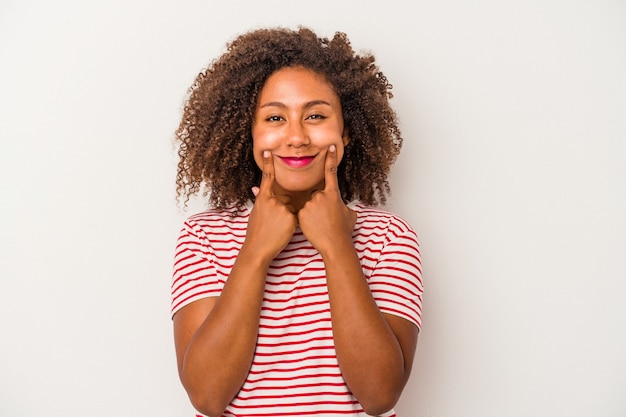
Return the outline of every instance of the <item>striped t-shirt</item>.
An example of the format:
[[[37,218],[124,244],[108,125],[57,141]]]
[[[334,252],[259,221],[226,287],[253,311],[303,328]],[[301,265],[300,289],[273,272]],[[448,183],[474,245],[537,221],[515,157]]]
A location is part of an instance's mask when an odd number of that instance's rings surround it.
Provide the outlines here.
[[[320,255],[297,228],[289,243],[270,265],[267,274],[255,353],[249,374],[240,391],[224,412],[223,416],[366,416],[362,407],[348,389],[341,375],[335,353],[324,264]],[[420,256],[416,234],[408,224],[396,215],[355,202],[348,205],[357,213],[353,241],[372,294],[381,312],[402,317],[420,327],[422,286]],[[219,296],[244,240],[251,207],[251,203],[243,210],[211,210],[192,216],[183,224],[176,249],[172,287],[172,315],[189,303],[207,297]],[[396,416],[391,410],[383,416]]]

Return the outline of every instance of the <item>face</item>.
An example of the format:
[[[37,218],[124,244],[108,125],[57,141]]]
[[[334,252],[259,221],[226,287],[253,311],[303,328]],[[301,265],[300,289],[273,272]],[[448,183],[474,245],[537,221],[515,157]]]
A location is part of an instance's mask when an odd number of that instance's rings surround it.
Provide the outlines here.
[[[259,96],[252,127],[253,149],[256,164],[262,169],[262,153],[268,149],[273,155],[275,174],[274,193],[296,195],[323,188],[325,160],[327,149],[332,144],[336,145],[338,161],[342,158],[348,138],[345,133],[340,99],[323,76],[303,67],[287,67],[277,71],[268,78]]]

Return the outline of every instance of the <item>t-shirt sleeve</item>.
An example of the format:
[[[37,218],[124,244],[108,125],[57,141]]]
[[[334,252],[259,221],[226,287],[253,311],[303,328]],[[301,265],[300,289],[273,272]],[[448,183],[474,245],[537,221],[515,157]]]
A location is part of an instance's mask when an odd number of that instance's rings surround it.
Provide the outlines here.
[[[394,219],[390,224],[386,241],[375,268],[369,280],[370,290],[380,310],[384,313],[395,315],[407,319],[421,329],[422,296],[423,290],[421,260],[417,235],[407,224],[399,219]]]
[[[219,296],[224,284],[218,278],[214,264],[214,255],[206,235],[200,226],[191,220],[186,220],[180,232],[175,251],[171,292],[171,316],[183,307],[194,301],[208,297]]]

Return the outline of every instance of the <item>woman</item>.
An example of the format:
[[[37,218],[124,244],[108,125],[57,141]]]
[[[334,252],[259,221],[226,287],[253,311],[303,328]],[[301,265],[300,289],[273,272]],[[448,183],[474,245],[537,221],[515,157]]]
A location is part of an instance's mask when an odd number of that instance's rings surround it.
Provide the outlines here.
[[[409,225],[397,216],[373,207],[384,202],[389,189],[387,174],[402,145],[396,118],[389,104],[391,86],[375,65],[372,55],[356,56],[344,34],[339,33],[329,41],[304,28],[298,30],[266,29],[245,33],[230,44],[226,53],[199,75],[191,89],[177,135],[180,142],[177,188],[179,196],[187,198],[201,191],[208,196],[212,208],[185,221],[176,250],[172,294],[172,310],[179,375],[195,409],[208,416],[336,416],[395,415],[393,409],[410,374],[420,323],[422,285],[417,237]]]

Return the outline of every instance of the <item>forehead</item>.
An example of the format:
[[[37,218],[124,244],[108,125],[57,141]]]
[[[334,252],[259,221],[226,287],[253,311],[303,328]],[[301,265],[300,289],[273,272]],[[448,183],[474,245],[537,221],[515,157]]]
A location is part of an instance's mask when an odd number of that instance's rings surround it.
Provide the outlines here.
[[[266,81],[260,93],[262,100],[264,96],[282,96],[289,97],[296,94],[303,95],[307,95],[332,96],[338,100],[340,99],[335,92],[333,87],[325,76],[306,67],[297,66],[295,67],[285,67],[278,70],[271,74]]]

